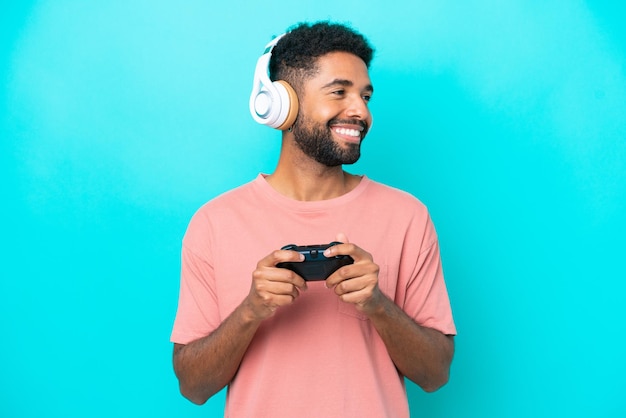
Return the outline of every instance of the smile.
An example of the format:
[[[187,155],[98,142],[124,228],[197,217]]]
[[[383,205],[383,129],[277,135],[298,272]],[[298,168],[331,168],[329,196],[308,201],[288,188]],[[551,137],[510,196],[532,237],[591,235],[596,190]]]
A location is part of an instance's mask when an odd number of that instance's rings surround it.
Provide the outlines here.
[[[337,127],[333,127],[333,131],[341,135],[344,135],[357,138],[360,138],[361,133],[362,129],[360,130],[356,129]]]

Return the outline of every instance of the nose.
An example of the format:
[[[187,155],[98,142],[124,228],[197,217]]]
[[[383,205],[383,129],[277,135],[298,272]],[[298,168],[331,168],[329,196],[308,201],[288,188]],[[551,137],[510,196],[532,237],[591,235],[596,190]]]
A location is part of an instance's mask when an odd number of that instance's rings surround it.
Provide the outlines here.
[[[355,95],[350,99],[348,107],[346,110],[347,116],[350,118],[354,118],[359,119],[365,121],[369,124],[371,118],[371,114],[366,99],[359,95]]]

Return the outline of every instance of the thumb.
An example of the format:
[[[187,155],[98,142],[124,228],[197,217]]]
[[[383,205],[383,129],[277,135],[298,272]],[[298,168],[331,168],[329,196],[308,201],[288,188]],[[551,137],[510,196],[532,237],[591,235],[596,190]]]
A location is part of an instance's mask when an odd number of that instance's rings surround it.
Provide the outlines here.
[[[345,233],[341,232],[339,232],[336,237],[336,241],[343,243],[349,243],[348,237],[347,237]]]

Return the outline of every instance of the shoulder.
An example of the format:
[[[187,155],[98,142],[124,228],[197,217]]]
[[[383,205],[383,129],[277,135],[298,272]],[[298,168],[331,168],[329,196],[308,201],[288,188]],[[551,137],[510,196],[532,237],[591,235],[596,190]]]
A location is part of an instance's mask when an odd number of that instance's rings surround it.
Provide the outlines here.
[[[224,192],[212,198],[201,206],[194,212],[189,221],[185,235],[185,241],[190,241],[193,237],[204,236],[221,224],[228,222],[228,218],[240,210],[251,206],[250,202],[253,198],[253,194],[254,182],[250,182]]]
[[[221,212],[232,208],[232,206],[244,201],[250,199],[253,192],[255,182],[253,181],[228,190],[215,196],[202,205],[194,214],[192,220],[196,218],[203,218],[209,216],[213,216]]]
[[[427,213],[428,211],[426,206],[422,201],[412,194],[404,190],[378,182],[368,178],[364,178],[367,182],[366,194],[366,198],[370,200],[372,204],[376,204],[388,208],[394,208],[400,210],[404,209],[413,212]]]
[[[430,212],[426,205],[418,198],[407,191],[375,181],[369,180],[366,194],[368,200],[362,203],[371,208],[372,214],[389,228],[393,227],[403,231],[426,237],[427,241],[432,241],[436,235]]]

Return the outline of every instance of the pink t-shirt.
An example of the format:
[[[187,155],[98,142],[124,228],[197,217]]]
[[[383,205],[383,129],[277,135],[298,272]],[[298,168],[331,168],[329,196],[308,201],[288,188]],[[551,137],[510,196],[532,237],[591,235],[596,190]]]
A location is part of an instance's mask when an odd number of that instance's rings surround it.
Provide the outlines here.
[[[419,324],[452,335],[456,333],[442,271],[436,233],[425,206],[409,194],[383,185],[364,177],[356,188],[343,196],[329,200],[306,202],[292,200],[278,193],[259,175],[255,180],[220,196],[204,205],[192,218],[183,241],[181,285],[178,310],[171,338],[172,342],[185,344],[209,334],[241,303],[250,290],[252,272],[260,259],[287,244],[307,245],[328,243],[335,240],[337,233],[344,232],[349,240],[370,253],[380,268],[378,287]],[[309,288],[292,305],[281,308],[259,328],[243,359],[237,374],[229,386],[225,412],[227,417],[409,417],[403,376],[399,375],[381,339],[368,319],[352,305],[343,302],[321,282],[308,282]]]

